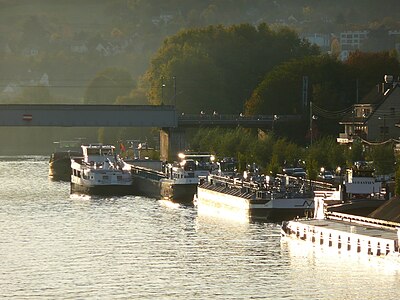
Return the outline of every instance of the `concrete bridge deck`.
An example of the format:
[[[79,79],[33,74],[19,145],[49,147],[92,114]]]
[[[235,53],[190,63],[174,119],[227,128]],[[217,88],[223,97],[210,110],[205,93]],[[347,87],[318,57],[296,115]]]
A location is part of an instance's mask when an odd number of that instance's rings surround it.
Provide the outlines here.
[[[149,105],[90,105],[68,104],[0,104],[0,126],[43,126],[66,127],[149,127],[168,128],[185,127],[208,126],[234,127],[238,126],[262,128],[273,128],[275,124],[279,123],[294,122],[300,120],[300,116],[289,115],[285,116],[267,115],[246,116],[227,114],[182,114],[178,115],[174,106],[168,105],[159,106]]]
[[[53,104],[49,105],[43,104],[4,104],[0,106],[0,126],[43,126],[66,127],[168,127],[172,128],[177,127],[178,123],[174,106],[128,105],[83,105]]]
[[[207,126],[211,127],[214,126],[226,127],[241,126],[249,128],[253,127],[260,128],[272,128],[275,124],[280,123],[295,122],[300,120],[302,116],[292,115],[284,115],[280,116],[272,115],[261,115],[247,116],[228,114],[204,114],[206,115],[198,114],[183,114],[178,116],[178,127],[184,127]]]

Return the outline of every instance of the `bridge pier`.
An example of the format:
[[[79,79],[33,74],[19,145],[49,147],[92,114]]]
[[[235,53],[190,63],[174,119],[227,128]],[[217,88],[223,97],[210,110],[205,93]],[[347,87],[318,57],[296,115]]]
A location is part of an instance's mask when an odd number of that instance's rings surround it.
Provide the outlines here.
[[[160,131],[160,159],[163,161],[172,161],[176,160],[178,153],[184,151],[187,147],[186,136],[186,132],[184,128],[162,128]]]

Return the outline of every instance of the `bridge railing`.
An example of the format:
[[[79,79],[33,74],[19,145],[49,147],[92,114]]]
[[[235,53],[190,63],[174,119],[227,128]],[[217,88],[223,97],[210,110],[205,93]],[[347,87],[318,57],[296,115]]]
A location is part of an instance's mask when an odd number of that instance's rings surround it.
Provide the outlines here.
[[[195,123],[193,122],[202,123],[221,123],[225,122],[248,123],[267,123],[271,124],[274,122],[281,122],[296,121],[300,119],[301,117],[297,115],[284,115],[280,116],[272,115],[254,115],[250,116],[229,114],[185,114],[181,113],[183,114],[178,115],[178,122],[182,124],[187,123]]]

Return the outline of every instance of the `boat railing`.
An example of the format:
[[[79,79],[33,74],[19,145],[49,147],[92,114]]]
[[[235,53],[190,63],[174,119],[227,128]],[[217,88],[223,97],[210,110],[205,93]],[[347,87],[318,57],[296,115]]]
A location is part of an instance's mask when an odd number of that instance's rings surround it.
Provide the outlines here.
[[[245,188],[255,191],[260,189],[260,187],[259,183],[255,182],[242,180],[238,178],[232,178],[223,176],[215,175],[210,175],[210,180],[220,184],[224,184],[230,187],[236,188],[240,189]]]
[[[327,211],[326,210],[325,215],[326,219],[337,220],[356,223],[358,224],[367,225],[375,227],[390,229],[396,229],[400,228],[400,223],[389,221],[377,219],[366,217],[335,212]]]
[[[75,157],[71,157],[71,161],[72,160],[77,163],[80,164],[84,161],[84,157],[82,156],[73,156]]]
[[[149,178],[166,178],[166,176],[163,172],[151,169],[144,167],[133,165],[131,165],[131,173],[135,174],[148,175]]]
[[[255,199],[270,200],[273,198],[271,193],[267,191],[257,191]]]

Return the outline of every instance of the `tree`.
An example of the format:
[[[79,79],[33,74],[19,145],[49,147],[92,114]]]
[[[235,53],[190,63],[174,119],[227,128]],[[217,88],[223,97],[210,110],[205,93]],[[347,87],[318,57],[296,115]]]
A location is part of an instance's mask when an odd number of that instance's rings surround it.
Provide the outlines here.
[[[24,89],[23,89],[21,97],[19,101],[17,102],[25,103],[42,104],[51,103],[53,99],[52,98],[48,87],[40,85],[36,86],[25,87]]]
[[[22,42],[24,46],[29,45],[29,46],[36,45],[34,46],[42,45],[47,42],[46,41],[48,36],[48,33],[43,23],[43,20],[41,19],[37,16],[30,16],[28,19],[23,22],[22,27],[21,44]]]
[[[353,82],[358,81],[358,93],[362,96],[367,94],[376,84],[380,83],[385,75],[395,75],[400,74],[400,64],[395,55],[388,52],[376,52],[366,53],[368,52],[355,51],[350,54],[348,60],[344,63],[349,67],[353,81]]]
[[[303,84],[303,77],[307,76],[309,80],[308,96],[308,100],[325,108],[338,110],[348,105],[347,100],[349,96],[343,96],[343,92],[349,94],[346,82],[346,68],[339,62],[335,59],[328,56],[314,56],[284,63],[276,67],[270,72],[265,77],[256,88],[253,92],[251,96],[246,102],[246,114],[298,114],[303,112],[302,94]]]
[[[395,172],[395,158],[394,154],[393,145],[390,143],[388,144],[373,146],[367,152],[366,159],[373,161],[374,166],[377,174],[391,174]]]
[[[400,195],[400,167],[398,163],[395,176],[395,195],[399,197]]]
[[[225,113],[238,113],[243,112],[243,104],[257,85],[261,77],[279,63],[292,59],[318,53],[317,48],[299,39],[295,32],[285,28],[273,32],[265,23],[255,27],[249,24],[243,24],[226,27],[222,26],[210,26],[206,28],[185,30],[166,39],[161,47],[151,61],[151,65],[143,79],[149,82],[148,95],[152,104],[169,103],[176,103],[179,110],[191,113],[198,112],[207,108],[212,111],[219,110]],[[174,85],[173,77],[176,81],[176,85]]]
[[[365,160],[365,156],[363,146],[360,140],[357,139],[353,141],[352,145],[347,151],[346,155],[347,161],[347,165],[352,165],[357,161],[361,161]]]
[[[344,63],[337,61],[335,57],[325,56],[313,56],[287,62],[277,66],[269,72],[254,90],[245,104],[245,112],[250,115],[263,114],[274,115],[303,114],[303,122],[301,126],[305,128],[309,120],[309,103],[312,102],[314,108],[313,112],[319,119],[313,122],[321,136],[338,134],[340,129],[338,122],[343,117],[345,112],[357,101],[357,95],[364,97],[377,83],[381,82],[384,74],[400,74],[400,66],[396,58],[388,53],[366,53],[356,52],[350,56],[349,60]],[[303,80],[304,76],[308,77],[307,101],[306,105],[302,102]],[[305,136],[305,132],[300,135]]]

